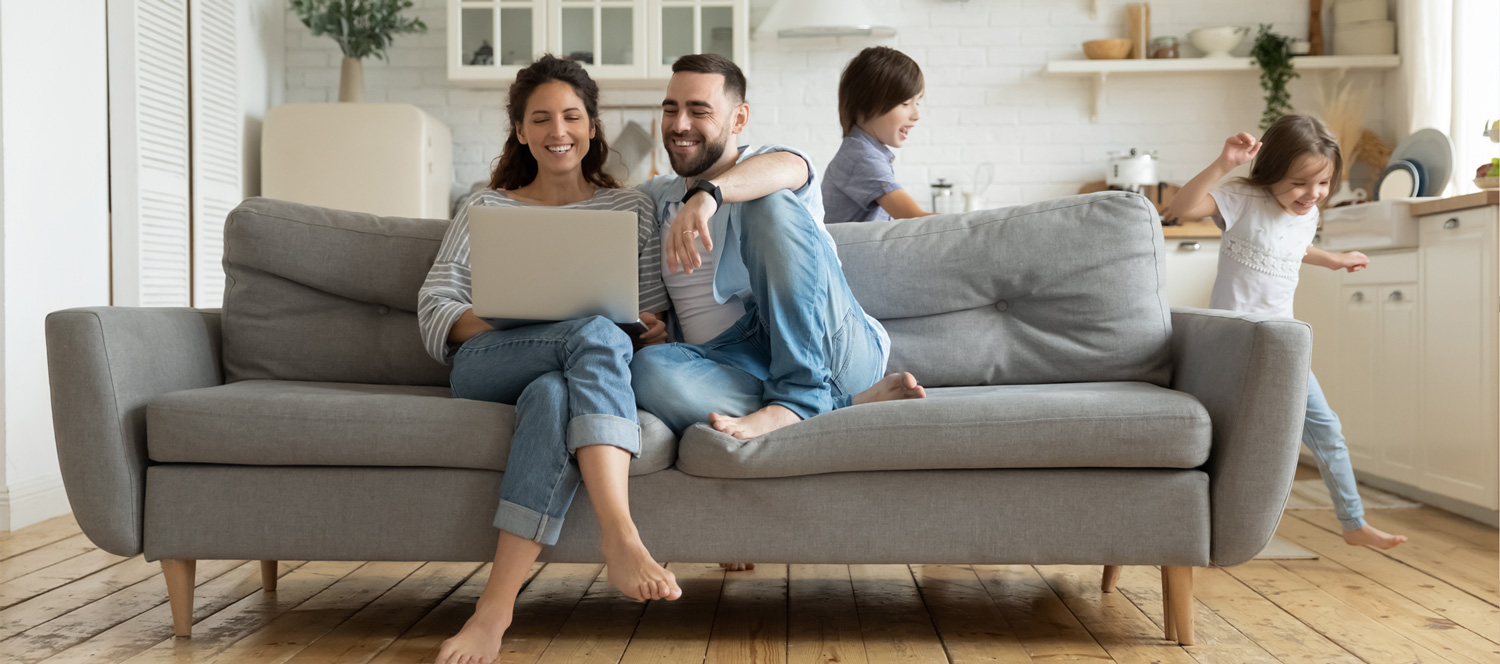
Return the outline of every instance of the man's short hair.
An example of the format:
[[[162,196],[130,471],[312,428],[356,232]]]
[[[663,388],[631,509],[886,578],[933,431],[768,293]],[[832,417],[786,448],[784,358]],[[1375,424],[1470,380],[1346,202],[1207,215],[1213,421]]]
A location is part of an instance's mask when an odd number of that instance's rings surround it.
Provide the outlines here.
[[[856,124],[885,114],[904,102],[923,92],[925,85],[923,75],[918,65],[909,57],[900,51],[882,46],[867,47],[850,61],[842,73],[838,90],[838,108],[844,136],[848,136]]]
[[[722,56],[711,53],[684,55],[676,60],[672,67],[672,73],[686,72],[722,75],[724,79],[724,89],[736,103],[743,103],[746,99],[746,79],[741,69],[732,61]]]

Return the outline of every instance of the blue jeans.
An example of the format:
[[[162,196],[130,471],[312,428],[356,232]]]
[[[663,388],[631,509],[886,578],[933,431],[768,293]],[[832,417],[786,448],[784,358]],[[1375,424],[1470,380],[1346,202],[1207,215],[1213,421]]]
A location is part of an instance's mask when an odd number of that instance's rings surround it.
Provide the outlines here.
[[[1330,407],[1316,378],[1310,372],[1309,377],[1307,406],[1303,434],[1303,442],[1313,453],[1323,479],[1330,493],[1337,517],[1344,531],[1365,527],[1364,510],[1358,492],[1355,478],[1339,419]]]
[[[629,336],[606,318],[596,317],[480,333],[463,344],[454,356],[450,380],[454,397],[516,405],[516,422],[500,490],[500,500],[494,523],[495,527],[549,546],[555,543],[581,477],[574,454],[578,448],[590,445],[613,445],[638,457],[640,450],[640,432],[628,370],[633,348]]]
[[[739,417],[773,404],[784,406],[804,419],[849,405],[853,396],[875,384],[885,371],[881,342],[850,290],[835,255],[812,216],[790,192],[782,191],[743,205],[740,242],[753,293],[743,317],[713,340],[701,345],[678,343],[647,347],[636,354],[631,364],[632,382],[640,408],[656,415],[676,433],[707,419],[710,412]]]

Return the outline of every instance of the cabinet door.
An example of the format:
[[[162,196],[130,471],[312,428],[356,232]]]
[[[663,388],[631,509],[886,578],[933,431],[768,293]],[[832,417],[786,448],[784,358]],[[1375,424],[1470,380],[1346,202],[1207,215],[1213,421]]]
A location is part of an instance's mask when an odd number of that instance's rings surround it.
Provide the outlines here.
[[[1385,474],[1380,455],[1378,427],[1375,408],[1376,357],[1379,319],[1378,286],[1346,286],[1341,289],[1342,297],[1338,320],[1339,338],[1330,340],[1338,346],[1333,380],[1324,383],[1323,376],[1318,376],[1330,405],[1339,416],[1353,465],[1359,471]]]
[[[1300,271],[1299,280],[1294,302],[1294,313],[1297,319],[1307,323],[1312,327],[1313,335],[1312,369],[1326,390],[1335,378],[1336,353],[1339,347],[1340,336],[1338,326],[1342,304],[1340,273],[1316,266],[1303,265]]]
[[[448,74],[451,81],[507,81],[547,50],[546,14],[547,0],[449,0],[449,26],[459,26],[448,31]]]
[[[1219,240],[1174,239],[1167,239],[1167,249],[1165,259],[1166,286],[1168,301],[1171,306],[1208,308],[1213,285],[1217,272]]]
[[[1496,226],[1494,208],[1485,208],[1420,219],[1422,323],[1419,403],[1424,457],[1420,488],[1491,509],[1496,509],[1497,386],[1496,315]]]
[[[1399,480],[1412,478],[1418,466],[1419,439],[1417,391],[1420,320],[1417,283],[1380,286],[1378,290],[1379,331],[1375,355],[1377,364],[1372,415],[1378,418],[1374,434],[1384,476]]]
[[[549,48],[561,57],[581,62],[595,79],[638,79],[647,76],[647,3],[643,0],[551,0]]]
[[[748,69],[749,39],[748,0],[650,0],[651,23],[649,53],[650,62],[649,75],[653,78],[670,78],[672,64],[683,55],[702,53],[715,53],[731,59],[743,69]]]

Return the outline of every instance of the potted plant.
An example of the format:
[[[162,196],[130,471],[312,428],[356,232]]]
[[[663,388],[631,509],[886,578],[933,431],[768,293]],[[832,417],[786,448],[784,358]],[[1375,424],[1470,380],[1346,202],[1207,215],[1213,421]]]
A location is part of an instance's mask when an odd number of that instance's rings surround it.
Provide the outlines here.
[[[342,63],[339,102],[362,102],[364,98],[362,59],[371,55],[384,60],[395,34],[425,33],[427,27],[421,19],[402,17],[401,12],[414,6],[410,0],[290,0],[290,7],[314,36],[329,35],[338,43],[344,56]]]
[[[1260,84],[1265,93],[1265,106],[1260,125],[1261,130],[1269,128],[1277,119],[1293,110],[1290,104],[1290,95],[1286,88],[1288,81],[1301,75],[1293,69],[1289,37],[1272,32],[1270,24],[1261,24],[1250,55],[1261,68]]]

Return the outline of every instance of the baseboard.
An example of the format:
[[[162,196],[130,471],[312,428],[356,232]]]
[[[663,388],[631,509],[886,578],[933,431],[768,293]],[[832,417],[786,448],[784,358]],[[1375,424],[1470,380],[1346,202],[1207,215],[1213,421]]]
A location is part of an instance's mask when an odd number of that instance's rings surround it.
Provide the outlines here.
[[[1437,494],[1400,481],[1361,472],[1356,468],[1355,473],[1358,482],[1437,508],[1491,527],[1496,527],[1500,522],[1500,512]],[[1303,465],[1316,469],[1315,460],[1305,450],[1298,460]]]
[[[20,482],[0,488],[0,532],[7,532],[20,529],[56,516],[64,515],[72,511],[60,475],[51,475]]]

